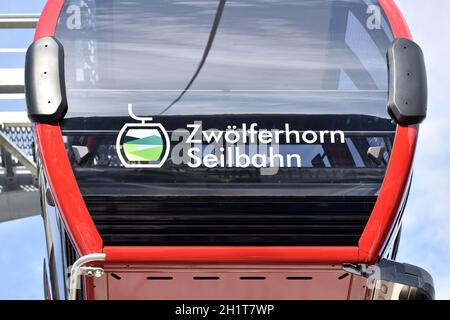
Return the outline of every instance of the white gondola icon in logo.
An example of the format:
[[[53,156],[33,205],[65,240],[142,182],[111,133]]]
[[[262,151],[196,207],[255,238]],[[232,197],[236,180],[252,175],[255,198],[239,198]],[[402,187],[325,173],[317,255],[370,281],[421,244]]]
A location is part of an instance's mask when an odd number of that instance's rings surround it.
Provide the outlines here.
[[[116,148],[118,156],[122,164],[127,168],[160,168],[168,158],[170,147],[170,139],[165,129],[161,124],[148,122],[154,119],[150,117],[139,117],[134,114],[132,110],[132,104],[128,104],[128,112],[131,118],[141,122],[142,123],[127,123],[120,131],[116,141]]]

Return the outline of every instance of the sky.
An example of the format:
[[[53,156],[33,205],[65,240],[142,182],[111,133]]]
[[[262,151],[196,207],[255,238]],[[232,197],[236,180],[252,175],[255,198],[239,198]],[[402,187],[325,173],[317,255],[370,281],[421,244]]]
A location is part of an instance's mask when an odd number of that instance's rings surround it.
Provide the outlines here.
[[[448,100],[449,95],[448,86],[450,79],[449,71],[450,67],[450,44],[447,40],[450,32],[450,0],[433,0],[429,1],[415,0],[396,0],[398,5],[402,11],[410,27],[415,41],[421,45],[426,59],[429,91],[428,115],[421,128],[415,161],[412,187],[405,213],[403,230],[398,260],[421,266],[430,272],[434,278],[438,298],[445,299],[450,299],[450,160],[450,142],[449,119],[450,111]]]
[[[429,90],[428,117],[422,125],[416,154],[412,187],[405,213],[398,260],[423,267],[431,273],[434,279],[437,299],[450,299],[450,203],[450,132],[448,126],[450,111],[448,104],[448,85],[450,81],[450,45],[448,41],[450,30],[450,0],[396,0],[407,20],[415,40],[420,44],[425,54],[427,67]],[[42,266],[45,253],[45,242],[41,216],[0,224],[0,299],[43,299],[42,281]],[[44,5],[44,0],[0,0],[0,13],[17,12],[39,12]],[[0,47],[27,47],[27,42],[31,41],[33,32],[29,31],[21,31],[14,34],[0,30]],[[24,59],[0,56],[0,67],[19,67]],[[0,99],[0,111],[13,111],[23,110],[23,103],[9,104],[7,109]]]

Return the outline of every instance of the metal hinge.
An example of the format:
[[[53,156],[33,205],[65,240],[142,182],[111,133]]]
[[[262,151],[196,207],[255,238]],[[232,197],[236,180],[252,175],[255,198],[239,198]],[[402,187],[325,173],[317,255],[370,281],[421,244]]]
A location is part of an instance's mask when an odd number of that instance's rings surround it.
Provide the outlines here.
[[[352,274],[365,277],[367,278],[371,278],[372,277],[378,273],[379,275],[379,268],[376,266],[370,266],[366,264],[361,264],[357,265],[351,264],[343,264],[343,270]]]
[[[104,274],[104,270],[102,268],[98,267],[81,267],[80,270],[80,275],[86,276],[89,277],[94,277],[99,278]]]
[[[105,261],[106,259],[106,255],[101,253],[97,253],[95,254],[89,254],[81,257],[72,265],[70,274],[69,295],[69,300],[76,300],[77,294],[77,290],[79,287],[80,276],[84,275],[90,277],[101,277],[104,273],[104,269],[97,267],[83,266],[87,263]]]

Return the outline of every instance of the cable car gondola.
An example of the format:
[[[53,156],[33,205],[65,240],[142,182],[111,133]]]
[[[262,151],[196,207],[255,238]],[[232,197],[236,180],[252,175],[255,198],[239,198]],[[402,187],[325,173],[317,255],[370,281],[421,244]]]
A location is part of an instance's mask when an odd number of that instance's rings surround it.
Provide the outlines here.
[[[243,0],[189,1],[49,0],[41,16],[34,41],[26,55],[26,93],[29,116],[35,124],[37,146],[40,159],[40,182],[48,248],[45,279],[50,299],[433,299],[434,293],[432,278],[425,270],[395,261],[403,212],[408,195],[419,124],[426,116],[426,75],[421,48],[413,42],[403,17],[392,0],[263,1]]]

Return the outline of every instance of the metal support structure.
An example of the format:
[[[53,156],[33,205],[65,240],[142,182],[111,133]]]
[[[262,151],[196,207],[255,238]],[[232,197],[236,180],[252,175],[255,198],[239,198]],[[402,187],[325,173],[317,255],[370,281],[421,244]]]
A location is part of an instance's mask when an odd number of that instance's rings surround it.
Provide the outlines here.
[[[23,68],[17,69],[12,68],[10,69],[0,69],[0,94],[24,94],[23,73]],[[11,13],[9,14],[0,14],[0,29],[32,29],[36,28],[40,15],[35,13],[21,13],[17,14]],[[27,48],[0,48],[0,54],[10,54],[25,53]]]
[[[26,112],[9,112],[0,110],[0,155],[3,168],[0,168],[0,222],[8,221],[34,215],[39,212],[39,194],[36,187],[37,169],[34,159],[33,139],[29,121]],[[0,100],[4,106],[8,100],[24,100],[24,67],[0,67]],[[11,29],[7,32],[16,32],[12,29],[35,29],[39,20],[40,14],[32,13],[11,13],[9,14],[0,14],[0,29]],[[23,60],[27,49],[28,43],[24,43],[23,48],[6,44],[0,44],[0,60],[6,55],[20,55]],[[23,170],[22,165],[28,170]],[[20,164],[16,164],[16,159]]]
[[[24,68],[0,68],[0,94],[24,94]]]
[[[14,171],[12,158],[10,153],[6,151],[7,150],[3,148],[1,149],[0,149],[2,161],[2,163],[5,169],[6,177],[6,188],[9,189],[15,189],[16,185],[14,179],[14,175],[15,175]]]
[[[0,48],[0,53],[26,53],[27,49],[25,48]]]
[[[30,14],[0,14],[0,28],[15,29],[31,29],[36,27],[39,19],[40,14],[28,13]]]
[[[86,263],[106,261],[106,254],[95,253],[93,254],[89,254],[81,257],[72,265],[70,274],[69,289],[69,300],[76,300],[77,292],[80,282],[80,277],[83,275],[91,277],[100,277],[104,274],[104,270],[99,267],[85,267]]]
[[[13,156],[17,158],[17,160],[29,170],[33,176],[37,178],[37,167],[35,163],[19,148],[7,137],[0,131],[0,147],[1,147],[7,152]]]

